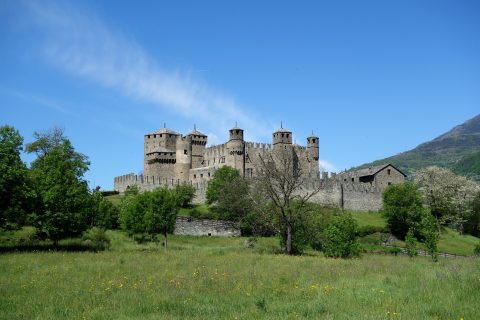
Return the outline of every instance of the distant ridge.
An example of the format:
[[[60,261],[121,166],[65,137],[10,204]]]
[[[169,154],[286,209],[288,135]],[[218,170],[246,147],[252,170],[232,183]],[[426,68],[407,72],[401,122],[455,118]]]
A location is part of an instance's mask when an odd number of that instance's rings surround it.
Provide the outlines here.
[[[473,179],[480,181],[480,114],[455,127],[447,132],[432,140],[421,144],[411,150],[383,159],[379,160],[356,167],[349,170],[355,170],[378,165],[390,163],[396,166],[407,174],[411,174],[425,167],[434,165],[448,168],[459,174],[464,175]]]

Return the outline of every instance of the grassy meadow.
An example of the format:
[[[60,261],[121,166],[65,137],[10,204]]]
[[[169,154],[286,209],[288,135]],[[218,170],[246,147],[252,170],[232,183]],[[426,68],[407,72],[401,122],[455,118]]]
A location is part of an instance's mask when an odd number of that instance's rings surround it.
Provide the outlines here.
[[[441,259],[437,264],[426,258],[365,254],[360,259],[348,260],[325,258],[315,252],[302,256],[289,257],[274,253],[278,248],[278,238],[260,238],[253,248],[245,248],[243,244],[246,238],[229,238],[172,236],[168,250],[157,244],[137,244],[119,231],[108,231],[111,242],[111,250],[100,252],[58,252],[4,253],[0,255],[0,318],[5,319],[303,319],[477,319],[480,296],[480,260],[473,258]]]

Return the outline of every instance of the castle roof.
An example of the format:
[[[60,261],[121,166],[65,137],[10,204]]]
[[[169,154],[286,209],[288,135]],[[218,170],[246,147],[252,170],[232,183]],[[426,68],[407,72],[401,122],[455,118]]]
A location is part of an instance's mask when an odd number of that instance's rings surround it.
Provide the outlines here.
[[[282,127],[280,128],[275,132],[281,132],[290,133],[292,132],[288,130]]]
[[[380,165],[366,168],[357,170],[350,172],[346,173],[350,176],[359,176],[357,177],[374,175],[376,174],[384,169],[389,166],[393,167],[395,169],[403,175],[406,176],[404,173],[394,166],[390,164],[382,164],[384,165]]]
[[[244,130],[242,129],[237,126],[234,127],[229,130]]]
[[[206,136],[206,135],[199,131],[195,129],[193,131],[188,134],[189,135],[205,136]]]
[[[307,138],[318,138],[318,136],[317,136],[313,133],[313,129],[311,133]]]
[[[154,132],[154,134],[167,134],[180,135],[180,134],[170,129],[163,127],[165,128],[162,128]]]

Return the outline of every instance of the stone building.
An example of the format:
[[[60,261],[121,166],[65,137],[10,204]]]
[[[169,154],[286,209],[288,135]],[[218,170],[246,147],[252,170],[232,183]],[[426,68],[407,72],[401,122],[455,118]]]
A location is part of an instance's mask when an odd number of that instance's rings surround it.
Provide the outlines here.
[[[344,182],[355,182],[367,184],[375,186],[381,189],[385,189],[389,185],[403,182],[406,176],[404,173],[394,166],[390,164],[386,164],[357,170],[356,171],[346,172],[338,175],[340,179]]]
[[[307,147],[293,144],[293,136],[292,132],[282,127],[272,134],[272,144],[248,142],[244,140],[244,130],[236,126],[229,130],[229,140],[224,144],[207,147],[208,137],[196,129],[184,136],[172,130],[164,128],[144,136],[144,176],[162,181],[187,182],[199,180],[209,180],[215,170],[223,166],[227,165],[239,170],[242,176],[251,177],[255,174],[255,164],[258,157],[266,155],[279,147],[292,150],[292,155],[308,176],[319,176],[319,138],[313,134],[307,138]]]

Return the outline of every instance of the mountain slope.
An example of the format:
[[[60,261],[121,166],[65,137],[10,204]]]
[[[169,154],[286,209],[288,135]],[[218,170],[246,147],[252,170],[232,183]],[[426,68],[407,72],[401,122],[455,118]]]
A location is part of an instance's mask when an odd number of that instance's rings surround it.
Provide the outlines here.
[[[449,168],[460,174],[480,179],[480,114],[473,118],[430,141],[423,143],[411,150],[398,154],[394,156],[368,163],[352,169],[354,170],[376,165],[391,163],[403,171],[407,174],[412,173],[428,166],[434,165]]]

